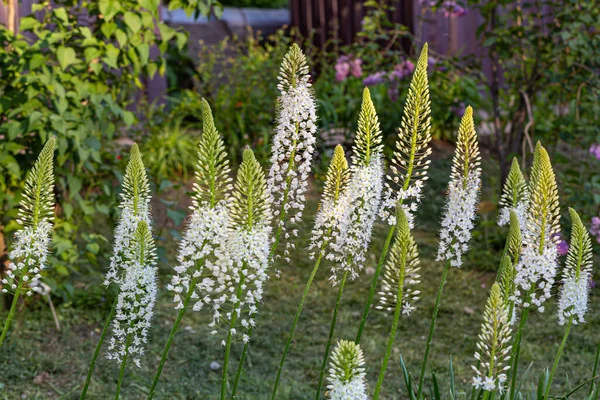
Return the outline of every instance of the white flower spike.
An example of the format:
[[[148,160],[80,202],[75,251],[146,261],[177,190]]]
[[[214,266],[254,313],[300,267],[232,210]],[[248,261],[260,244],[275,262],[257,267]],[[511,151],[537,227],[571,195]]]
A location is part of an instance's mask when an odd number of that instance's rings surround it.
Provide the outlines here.
[[[328,389],[330,390],[329,397],[332,400],[367,400],[365,373],[364,366],[365,362],[360,346],[351,341],[341,340],[332,353],[330,363],[331,363]]]
[[[569,210],[572,222],[572,227],[569,251],[567,255],[566,263],[562,273],[563,277],[563,285],[559,295],[558,310],[559,324],[563,325],[573,317],[573,324],[586,322],[584,318],[587,311],[591,275],[592,271],[592,246],[590,236],[576,211],[571,208]]]
[[[480,154],[474,125],[472,108],[468,106],[460,124],[455,152],[443,219],[441,224],[439,244],[437,256],[438,261],[448,261],[453,267],[461,267],[463,262],[462,256],[468,249],[468,243],[471,237],[471,232],[474,227],[481,183]]]

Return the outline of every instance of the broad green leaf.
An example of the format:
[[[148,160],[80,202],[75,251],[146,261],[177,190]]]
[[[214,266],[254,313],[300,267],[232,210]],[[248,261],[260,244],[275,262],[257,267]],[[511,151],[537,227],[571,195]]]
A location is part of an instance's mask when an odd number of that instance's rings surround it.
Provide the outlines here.
[[[139,16],[129,11],[124,13],[124,19],[125,23],[128,27],[133,33],[137,33],[141,28],[142,24],[142,22]]]

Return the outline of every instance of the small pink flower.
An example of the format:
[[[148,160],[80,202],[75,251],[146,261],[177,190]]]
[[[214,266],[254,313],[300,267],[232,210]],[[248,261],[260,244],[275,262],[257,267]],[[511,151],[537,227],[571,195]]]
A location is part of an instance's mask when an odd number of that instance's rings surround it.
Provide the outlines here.
[[[600,160],[600,144],[594,144],[590,147],[589,152],[598,160]]]
[[[354,59],[347,55],[343,55],[338,58],[335,66],[336,74],[336,80],[339,82],[343,81],[348,78],[349,74],[357,78],[362,77],[362,60],[358,58]]]

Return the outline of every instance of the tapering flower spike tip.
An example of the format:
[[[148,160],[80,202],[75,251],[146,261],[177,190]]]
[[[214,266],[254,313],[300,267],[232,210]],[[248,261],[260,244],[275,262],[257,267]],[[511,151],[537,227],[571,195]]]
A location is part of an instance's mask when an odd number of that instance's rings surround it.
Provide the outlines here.
[[[398,299],[398,293],[402,292],[402,313],[408,315],[415,310],[414,302],[418,301],[420,291],[413,288],[419,284],[421,279],[417,246],[412,236],[407,218],[403,209],[399,208],[397,212],[397,232],[395,241],[392,247],[390,257],[385,267],[382,291],[379,293],[381,306],[377,306],[378,309],[393,312],[396,306]]]
[[[278,90],[279,89],[277,124],[272,144],[271,163],[267,181],[269,191],[272,201],[272,211],[276,220],[278,235],[285,230],[285,219],[289,217],[289,223],[293,225],[301,220],[305,204],[305,196],[308,186],[308,178],[315,145],[316,121],[316,105],[310,81],[309,69],[304,55],[298,44],[293,44],[283,60],[280,70]],[[296,235],[295,229],[290,233]],[[289,247],[288,241],[285,247]],[[288,254],[287,248],[284,254]]]
[[[15,239],[9,254],[10,263],[3,282],[2,292],[15,293],[18,289],[17,278],[21,278],[21,285],[28,296],[39,289],[38,282],[41,277],[41,271],[45,268],[49,251],[52,229],[52,221],[54,217],[54,180],[53,167],[55,143],[55,138],[51,137],[44,146],[26,179],[18,214],[17,221],[23,227],[15,233]]]
[[[544,309],[543,303],[550,297],[558,266],[557,238],[560,231],[559,220],[559,208],[558,193],[555,175],[547,151],[538,142],[535,152],[530,181],[530,198],[528,207],[527,228],[523,240],[524,246],[520,261],[517,266],[515,301],[526,308],[535,305],[541,313]]]
[[[471,366],[476,374],[471,383],[477,388],[492,392],[495,391],[502,393],[505,388],[506,374],[510,367],[508,363],[510,356],[511,344],[510,346],[511,333],[510,322],[508,312],[501,291],[499,284],[495,283],[492,287],[490,295],[487,302],[484,314],[484,319],[479,337],[475,354],[475,359],[479,361],[479,366]]]
[[[521,231],[526,231],[527,215],[527,210],[529,198],[529,192],[527,183],[519,166],[518,160],[514,157],[512,162],[510,171],[504,184],[500,202],[500,207],[498,223],[501,227],[505,225],[510,221],[510,212],[514,211],[519,219]]]
[[[392,174],[387,176],[386,191],[381,217],[391,225],[395,225],[395,208],[400,204],[406,210],[408,219],[412,227],[414,211],[416,211],[421,198],[421,193],[426,180],[430,162],[428,158],[432,151],[430,147],[431,135],[431,115],[429,88],[427,72],[428,62],[428,46],[426,42],[422,49],[410,83],[403,113],[401,125],[398,131],[396,146],[391,166]]]
[[[467,250],[475,220],[481,182],[480,156],[473,118],[473,110],[469,105],[466,109],[459,128],[451,175],[443,218],[441,224],[439,245],[437,257],[437,261],[444,260],[449,261],[452,266],[459,267],[463,264],[462,256]]]
[[[130,151],[130,155],[122,185],[123,189],[119,206],[121,209],[121,214],[115,230],[114,237],[113,256],[111,257],[110,268],[106,275],[104,283],[106,285],[113,283],[120,284],[125,274],[127,267],[133,258],[133,248],[132,243],[134,234],[140,221],[144,221],[149,226],[151,225],[150,216],[150,188],[146,172],[138,146],[134,143]]]
[[[562,274],[563,278],[563,285],[560,292],[558,304],[558,309],[559,324],[562,325],[571,318],[573,318],[573,323],[576,324],[585,322],[584,318],[587,311],[591,275],[592,271],[592,246],[590,236],[575,209],[569,208],[569,211],[572,222],[571,239],[566,261]]]
[[[360,346],[351,341],[340,340],[331,355],[330,367],[328,379],[330,383],[328,387],[329,391],[329,397],[332,400],[367,400],[364,364],[365,364],[363,353]]]
[[[335,285],[340,280],[342,271],[348,272],[351,279],[355,279],[363,266],[366,252],[370,243],[373,226],[380,208],[383,185],[383,162],[382,158],[381,133],[379,126],[379,121],[368,90],[364,89],[363,98],[352,158],[354,162],[351,168],[351,176],[342,199],[344,214],[341,219],[340,233],[332,245],[333,251],[339,264],[332,267],[332,275],[331,280]]]

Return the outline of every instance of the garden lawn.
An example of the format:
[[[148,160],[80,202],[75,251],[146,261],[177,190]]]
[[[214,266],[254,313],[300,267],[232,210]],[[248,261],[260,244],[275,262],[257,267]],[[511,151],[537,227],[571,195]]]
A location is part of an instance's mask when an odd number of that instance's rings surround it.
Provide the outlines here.
[[[66,305],[58,308],[62,331],[56,332],[49,308],[27,309],[19,313],[7,340],[0,352],[0,399],[77,399],[99,334],[111,301],[110,297],[89,308],[76,308]],[[505,230],[496,228],[492,202],[484,202],[465,268],[450,270],[436,329],[427,383],[430,384],[431,369],[435,370],[446,394],[449,388],[448,363],[452,355],[458,391],[470,393],[471,366],[485,302],[495,275],[490,269],[497,265]],[[250,349],[238,399],[268,399],[283,345],[305,283],[313,266],[304,250],[313,218],[303,224],[291,265],[280,261],[274,266],[283,273],[269,281]],[[415,234],[422,260],[422,294],[417,312],[409,317],[402,317],[382,393],[382,399],[407,399],[399,359],[402,354],[413,375],[417,378],[442,268],[441,264],[434,261],[437,243],[436,232],[443,202],[449,162],[446,158],[433,163],[432,171],[437,171],[428,185]],[[210,335],[205,312],[197,313],[188,311],[176,337],[158,387],[155,399],[218,399],[221,371],[210,363],[222,363],[223,349],[220,344],[221,338]],[[326,263],[319,272],[305,306],[283,374],[278,399],[313,399],[337,288],[330,287],[328,267]],[[176,249],[175,242],[167,245],[170,262],[161,264],[160,292],[146,356],[142,359],[142,368],[128,367],[122,393],[122,399],[144,399],[153,378],[163,346],[176,316],[170,297],[164,289]],[[554,383],[554,394],[564,394],[568,377],[571,388],[590,377],[597,345],[600,341],[600,294],[593,288],[587,323],[573,328]],[[522,347],[520,377],[533,360],[533,365],[524,385],[533,385],[543,368],[550,367],[564,331],[557,323],[555,297],[548,302],[545,313],[532,312],[529,317]],[[387,226],[378,226],[369,255],[367,269],[360,278],[346,286],[335,339],[354,339],[375,266],[387,232]],[[374,387],[393,316],[372,309],[361,343],[365,354],[370,390]],[[103,358],[98,360],[88,399],[113,399],[118,375],[118,364]],[[484,165],[484,187],[496,189],[497,183],[485,179],[498,173],[492,166]],[[235,343],[230,371],[233,376],[242,344]],[[309,201],[308,216],[314,213],[317,202],[314,198]],[[485,190],[484,198],[497,199],[496,190]]]

